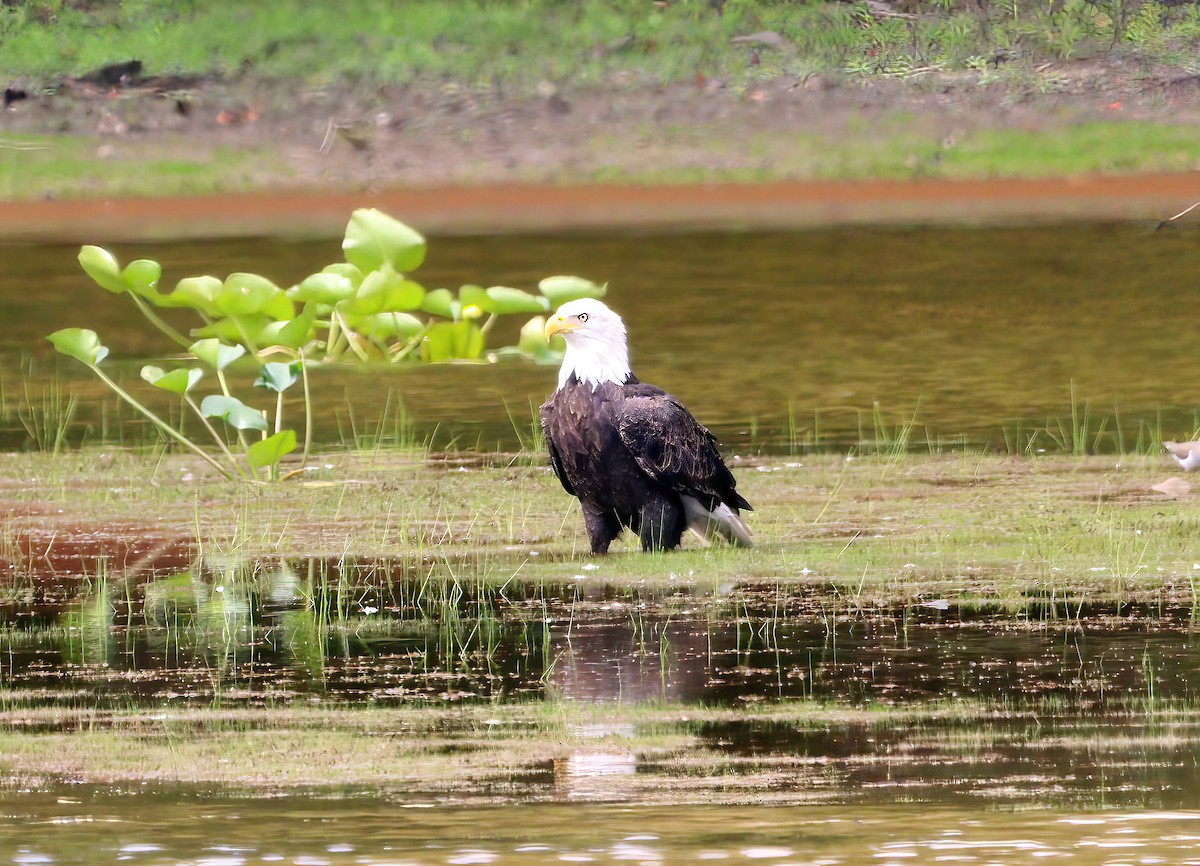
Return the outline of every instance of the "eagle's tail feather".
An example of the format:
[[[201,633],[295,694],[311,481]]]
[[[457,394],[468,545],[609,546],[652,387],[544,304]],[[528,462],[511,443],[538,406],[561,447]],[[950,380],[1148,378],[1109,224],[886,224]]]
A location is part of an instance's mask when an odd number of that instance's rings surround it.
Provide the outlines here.
[[[714,509],[710,510],[694,497],[683,495],[682,500],[689,529],[704,541],[710,542],[714,535],[719,535],[734,546],[753,547],[750,528],[736,511],[724,503],[718,503]]]

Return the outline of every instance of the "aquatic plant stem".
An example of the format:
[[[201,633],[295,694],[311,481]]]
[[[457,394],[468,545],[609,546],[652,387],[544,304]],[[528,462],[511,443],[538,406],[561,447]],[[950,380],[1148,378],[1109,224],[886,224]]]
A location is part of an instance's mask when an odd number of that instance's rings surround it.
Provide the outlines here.
[[[210,455],[186,437],[181,434],[129,394],[94,364],[87,365],[120,397],[152,421],[157,427],[205,460],[229,480],[236,480],[236,476]]]
[[[313,431],[313,417],[311,407],[310,385],[303,348],[299,348],[298,353],[301,364],[301,375],[304,400],[305,422],[305,439],[301,457],[301,467],[305,466],[309,457]]]
[[[152,307],[145,302],[141,297],[131,291],[127,293],[142,314],[156,327],[171,339],[185,348],[190,348],[192,341],[187,338],[159,317]]]
[[[184,394],[184,400],[200,419],[202,423],[211,435],[221,451],[235,468],[239,475],[245,475],[241,471],[237,460],[227,446],[218,432],[204,415],[200,408],[188,394]]]

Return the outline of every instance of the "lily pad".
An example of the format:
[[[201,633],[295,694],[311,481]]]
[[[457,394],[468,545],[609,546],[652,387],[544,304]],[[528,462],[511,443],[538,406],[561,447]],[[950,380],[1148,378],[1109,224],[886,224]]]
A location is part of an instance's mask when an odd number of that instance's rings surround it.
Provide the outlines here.
[[[225,315],[242,316],[264,312],[264,308],[276,297],[282,295],[282,291],[271,281],[257,274],[236,273],[230,275],[224,282],[214,301],[217,311]]]
[[[422,320],[410,314],[401,312],[384,312],[365,317],[359,322],[359,331],[366,336],[375,340],[387,340],[395,338],[409,339],[420,333],[425,326]]]
[[[427,292],[421,304],[420,310],[448,319],[457,319],[461,310],[461,304],[450,291],[444,288],[440,288]]]
[[[545,336],[545,317],[538,316],[529,320],[521,329],[518,344],[518,348],[525,354],[532,357],[538,364],[548,364],[560,362],[565,348],[565,340],[560,336],[553,337],[548,345]]]
[[[194,342],[188,350],[194,355],[220,372],[231,363],[241,357],[246,353],[245,347],[238,345],[227,345],[215,338],[210,338]]]
[[[81,248],[77,258],[83,270],[100,286],[110,292],[118,294],[122,294],[129,290],[129,286],[123,278],[120,267],[115,257],[108,251],[98,246],[86,245]]]
[[[285,456],[296,449],[296,433],[289,429],[282,431],[249,446],[247,450],[247,461],[255,468],[261,468],[274,465]]]
[[[540,281],[539,288],[552,307],[557,307],[564,303],[581,298],[602,298],[607,292],[607,283],[599,285],[590,280],[575,276],[551,276]]]
[[[260,387],[279,392],[285,391],[298,380],[300,372],[300,362],[272,362],[264,365],[253,386]]]
[[[268,429],[267,421],[262,412],[246,405],[236,398],[222,395],[210,395],[201,402],[201,412],[207,417],[215,417],[220,418],[233,427],[240,430],[251,429],[264,431]]]
[[[354,295],[358,284],[350,280],[347,276],[338,273],[322,272],[311,275],[299,284],[289,289],[286,294],[292,300],[302,302],[315,302],[332,305]]]
[[[157,366],[147,365],[141,369],[141,378],[158,388],[181,396],[187,393],[203,377],[203,371],[199,368],[180,368],[166,372]]]
[[[359,286],[364,278],[363,272],[356,266],[347,262],[340,262],[331,264],[322,269],[322,273],[333,274],[345,277],[352,285],[355,289]]]
[[[487,289],[486,293],[493,305],[493,312],[502,315],[521,313],[541,313],[548,312],[550,308],[550,301],[545,297],[540,297],[518,289],[502,286],[494,286]]]
[[[299,349],[310,341],[316,314],[316,304],[306,304],[304,311],[298,316],[289,320],[272,322],[265,326],[255,337],[256,343],[261,346],[282,346],[292,349]]]
[[[464,312],[471,307],[475,307],[481,312],[491,313],[496,311],[493,300],[483,288],[477,285],[466,284],[460,287],[458,294],[458,299]]]
[[[253,336],[258,333],[272,321],[269,316],[259,315],[223,318],[192,331],[192,335],[201,338],[216,337],[231,343],[240,342],[245,339],[244,334]]]
[[[155,261],[147,259],[138,259],[128,264],[121,273],[122,279],[129,289],[140,296],[157,302],[160,298],[157,290],[162,271],[161,265]]]
[[[165,296],[160,296],[156,303],[164,307],[196,309],[209,315],[217,315],[216,298],[222,287],[222,282],[215,277],[209,276],[188,277],[179,281],[172,292]]]
[[[390,264],[398,273],[417,269],[425,259],[426,241],[422,235],[403,223],[376,209],[357,209],[352,215],[347,227],[342,247],[347,261],[365,273],[379,268],[385,263]]]
[[[50,334],[47,338],[55,347],[58,352],[77,359],[89,366],[97,366],[109,353],[108,348],[102,345],[95,331],[89,329],[69,328],[60,330]]]

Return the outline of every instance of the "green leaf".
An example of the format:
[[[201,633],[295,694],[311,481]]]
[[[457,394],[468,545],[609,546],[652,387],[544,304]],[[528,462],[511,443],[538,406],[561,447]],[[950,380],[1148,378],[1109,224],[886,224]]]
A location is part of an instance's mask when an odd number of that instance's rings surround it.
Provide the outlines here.
[[[338,275],[347,278],[356,290],[364,278],[363,272],[357,267],[347,262],[331,264],[322,269],[322,273]]]
[[[191,353],[201,360],[220,371],[224,370],[229,364],[241,357],[246,353],[245,347],[238,345],[226,345],[216,338],[210,338],[195,342],[189,349]]]
[[[240,343],[244,340],[243,331],[248,335],[252,336],[258,333],[272,321],[269,317],[261,314],[251,316],[222,318],[205,326],[191,331],[192,335],[200,338],[217,337],[229,343]]]
[[[222,284],[220,280],[211,276],[188,277],[179,281],[171,293],[156,302],[162,307],[185,308],[200,311],[208,315],[217,315],[217,310],[215,304],[216,298],[221,289]]]
[[[545,316],[536,316],[528,321],[521,329],[518,344],[520,351],[533,358],[538,363],[556,363],[561,361],[563,351],[565,347],[565,340],[560,336],[555,336],[548,345],[545,336]]]
[[[394,338],[409,339],[420,333],[425,326],[422,320],[410,314],[401,312],[384,312],[365,317],[359,323],[360,332],[373,340],[384,341]]]
[[[295,304],[291,301],[281,289],[280,292],[271,298],[263,307],[261,312],[278,321],[289,321],[296,316]]]
[[[108,354],[108,349],[100,343],[98,335],[91,329],[69,328],[60,330],[50,334],[47,338],[55,347],[58,352],[77,359],[89,366],[97,366]]]
[[[99,285],[108,291],[119,294],[125,293],[130,288],[122,276],[119,265],[115,257],[108,251],[98,246],[86,245],[81,248],[77,258],[83,270]]]
[[[404,280],[390,265],[385,264],[378,269],[367,274],[353,297],[338,304],[337,308],[341,313],[352,316],[369,315],[383,310],[391,286]]]
[[[132,291],[142,297],[158,302],[161,298],[157,291],[162,269],[158,262],[147,259],[139,259],[130,263],[121,273],[122,280]]]
[[[460,287],[458,294],[458,298],[465,315],[469,307],[477,307],[480,311],[489,313],[494,312],[494,302],[481,286],[467,284]]]
[[[349,316],[362,316],[382,312],[406,311],[418,308],[425,296],[425,290],[420,284],[406,279],[389,265],[385,263],[381,268],[368,274],[363,280],[355,296],[338,304],[337,308],[340,313]]]
[[[538,287],[553,309],[564,303],[581,298],[601,298],[606,294],[607,284],[599,285],[589,280],[574,276],[553,276],[541,280]]]
[[[244,316],[262,312],[273,299],[282,294],[281,290],[269,280],[259,275],[246,273],[236,273],[230,275],[224,282],[214,301],[217,311],[225,315],[236,316]],[[291,318],[289,313],[285,318]]]
[[[180,368],[167,372],[156,366],[148,365],[141,369],[141,378],[158,388],[181,396],[188,392],[204,374],[200,368]]]
[[[261,468],[277,464],[280,459],[296,449],[296,433],[291,429],[281,431],[265,439],[250,445],[247,451],[247,461],[255,468]]]
[[[336,273],[322,272],[311,275],[299,284],[289,289],[286,294],[288,298],[300,302],[315,302],[331,305],[354,295],[358,284],[361,283],[362,277],[360,273],[358,282],[353,282],[346,276]]]
[[[425,296],[425,288],[416,282],[406,279],[402,279],[390,285],[385,298],[383,310],[387,312],[393,312],[414,310],[419,308]]]
[[[201,413],[207,417],[215,417],[220,418],[233,427],[240,430],[251,429],[264,431],[268,429],[267,421],[262,412],[246,405],[236,398],[222,395],[209,395],[200,403]]]
[[[268,323],[255,337],[256,344],[265,347],[275,345],[295,349],[299,349],[310,341],[316,314],[316,303],[307,304],[302,313],[289,321],[279,321]]]
[[[421,345],[421,356],[423,360],[433,363],[464,359],[473,360],[478,358],[482,352],[484,341],[482,331],[473,321],[437,323],[431,327]]]
[[[447,319],[457,319],[461,310],[461,303],[456,300],[451,292],[443,287],[426,293],[420,307],[421,310]]]
[[[264,365],[254,386],[265,388],[278,392],[283,392],[296,382],[300,373],[300,361],[293,362],[272,362]]]
[[[396,271],[405,272],[418,268],[425,258],[426,242],[423,236],[408,226],[375,209],[360,209],[354,211],[347,227],[342,247],[347,260],[364,272],[376,270],[386,263],[391,265]]]
[[[518,289],[501,286],[494,286],[487,289],[487,294],[493,304],[493,312],[503,315],[519,313],[541,313],[548,312],[550,308],[549,300]]]

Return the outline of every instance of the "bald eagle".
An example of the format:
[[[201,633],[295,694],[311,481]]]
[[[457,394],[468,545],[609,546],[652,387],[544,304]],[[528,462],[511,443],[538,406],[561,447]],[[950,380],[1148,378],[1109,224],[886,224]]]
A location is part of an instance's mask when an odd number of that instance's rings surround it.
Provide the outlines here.
[[[640,382],[630,371],[625,325],[618,315],[598,300],[582,299],[563,304],[546,324],[547,339],[561,333],[567,346],[555,391],[540,408],[540,418],[554,472],[567,492],[579,498],[593,554],[604,554],[624,527],[638,534],[644,551],[677,548],[686,527],[707,540],[717,535],[736,545],[751,546],[750,531],[738,511],[752,508],[735,489],[735,480],[719,454],[716,438],[675,398],[659,388]]]

